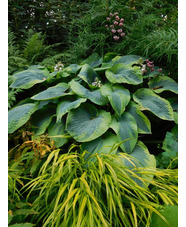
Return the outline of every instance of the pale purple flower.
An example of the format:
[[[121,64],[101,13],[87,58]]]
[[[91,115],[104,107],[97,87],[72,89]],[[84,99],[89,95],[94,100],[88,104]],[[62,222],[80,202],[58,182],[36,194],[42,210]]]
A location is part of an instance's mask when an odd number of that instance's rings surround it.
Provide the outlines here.
[[[116,30],[114,29],[111,30],[112,33],[116,33]]]
[[[119,26],[123,26],[123,23],[119,23]]]
[[[119,38],[118,36],[113,36],[113,37],[116,41],[120,39]]]
[[[118,29],[117,31],[118,33],[122,33],[122,29]]]
[[[109,17],[105,18],[109,21],[112,19]]]
[[[106,28],[108,28],[108,25],[105,25]]]
[[[119,16],[116,16],[115,19],[118,20],[119,20]]]
[[[151,68],[151,72],[154,71],[154,68]]]
[[[110,17],[111,17],[115,16],[111,13],[110,12]]]
[[[114,28],[114,25],[110,25],[110,28]]]
[[[116,21],[114,21],[114,25],[118,25],[118,22]]]
[[[125,37],[125,33],[121,33],[122,38],[124,35]]]
[[[116,16],[120,13],[117,12],[115,12],[114,15]]]
[[[121,23],[125,21],[124,20],[122,17],[120,20]]]

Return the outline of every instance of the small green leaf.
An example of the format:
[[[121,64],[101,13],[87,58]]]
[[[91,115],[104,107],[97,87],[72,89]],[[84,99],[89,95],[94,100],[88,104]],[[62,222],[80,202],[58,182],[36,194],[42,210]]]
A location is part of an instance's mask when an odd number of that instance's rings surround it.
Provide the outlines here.
[[[35,84],[44,82],[44,81],[50,77],[50,74],[47,69],[41,70],[42,69],[33,68],[35,69],[30,69],[19,72],[13,75],[13,76],[15,79],[13,83],[12,83],[10,87],[15,88],[29,89],[30,88],[35,85]]]
[[[138,131],[138,133],[148,134],[151,133],[151,124],[149,120],[140,110],[139,105],[132,101],[131,101],[127,107],[127,112],[131,114],[135,119],[137,123]]]
[[[65,83],[60,83],[55,86],[51,87],[50,87],[47,89],[31,97],[31,99],[36,100],[45,100],[54,99],[58,98],[62,96],[68,95],[69,94],[64,92],[69,88],[69,85]]]
[[[60,102],[57,107],[57,122],[59,122],[64,114],[68,113],[71,109],[75,109],[80,106],[80,104],[86,101],[88,99],[84,98],[78,98],[78,99],[74,101],[75,100],[65,100],[65,99]]]
[[[108,98],[112,107],[119,116],[124,112],[125,108],[128,104],[130,100],[130,92],[126,89],[123,87],[119,85],[115,85],[113,86],[109,84],[105,84],[100,88],[101,92],[101,94]]]
[[[8,133],[12,133],[18,129],[22,126],[28,121],[30,117],[38,108],[38,104],[36,103],[28,103],[30,104],[26,104],[19,106],[15,107],[8,112]]]
[[[129,63],[129,65],[126,65],[122,63],[117,63],[119,64],[116,64],[111,68],[107,70],[106,71],[106,76],[108,80],[112,83],[124,83],[136,85],[141,83],[143,82],[143,78],[142,77],[140,68],[136,66],[132,67]]]
[[[126,141],[120,145],[121,149],[125,152],[127,153],[131,153],[133,150],[136,144],[138,136],[137,125],[137,124],[133,116],[128,113],[124,112],[120,117],[113,118],[112,123],[110,127],[114,130],[118,137],[119,142],[121,142],[127,139],[129,139],[130,140]]]
[[[177,94],[178,94],[178,85],[174,80],[169,77],[165,76],[164,77],[160,76],[156,77],[154,77],[154,78],[150,80],[148,84],[150,89],[152,89],[154,92],[159,93],[164,92],[162,91],[168,90],[173,92]]]
[[[97,138],[103,134],[107,131],[111,123],[111,114],[103,110],[99,110],[99,112],[93,105],[87,104],[82,104],[79,108],[72,110],[68,113],[67,118],[66,129],[73,138],[79,142],[84,142],[91,141]]]
[[[166,99],[162,98],[154,93],[152,90],[145,88],[141,88],[134,93],[133,96],[134,101],[137,102],[142,110],[148,110],[150,111],[160,118],[166,120],[174,120],[173,115],[173,110],[170,104]]]

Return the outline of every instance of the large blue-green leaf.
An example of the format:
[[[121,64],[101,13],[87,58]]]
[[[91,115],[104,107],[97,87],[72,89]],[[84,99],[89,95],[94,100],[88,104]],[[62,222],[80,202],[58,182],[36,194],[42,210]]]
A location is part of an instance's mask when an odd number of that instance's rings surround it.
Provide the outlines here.
[[[66,129],[73,138],[79,142],[84,142],[91,141],[97,138],[106,132],[110,126],[111,122],[111,114],[103,110],[99,110],[99,112],[93,105],[87,104],[82,104],[81,106],[76,109],[72,110],[68,113],[67,118]]]
[[[83,65],[79,74],[77,75],[84,80],[87,84],[92,84],[95,80],[96,77],[98,77],[98,74],[92,69],[93,68],[88,65],[88,64],[84,64],[86,65]]]
[[[138,136],[137,124],[133,116],[128,113],[124,112],[120,117],[113,118],[112,123],[110,127],[114,130],[118,137],[119,142],[121,142],[125,140],[126,140],[128,141],[126,141],[120,145],[121,149],[125,152],[127,153],[131,153],[133,150],[136,144]],[[126,139],[130,139],[128,140]]]
[[[174,120],[173,115],[173,110],[170,104],[166,99],[162,98],[156,94],[151,90],[146,88],[141,88],[134,93],[133,96],[134,101],[137,102],[142,110],[148,110],[150,111],[160,118],[166,120]]]
[[[51,136],[51,140],[55,141],[54,142],[54,144],[56,147],[60,147],[62,146],[66,143],[67,143],[69,139],[68,138],[67,133],[65,129],[65,123],[62,119],[61,121],[56,123],[57,122],[53,121],[52,122],[49,127],[48,130],[48,134],[50,138]]]
[[[107,132],[102,136],[92,141],[84,143],[81,144],[82,149],[87,151],[88,153],[85,154],[85,159],[87,159],[90,155],[98,153],[99,154],[116,154],[117,150],[118,149],[113,146],[118,142],[117,136],[111,133],[112,132]],[[92,159],[91,160],[92,162]]]
[[[82,64],[87,64],[91,66],[92,68],[95,67],[96,67],[101,64],[103,60],[102,57],[100,57],[97,53],[93,53],[93,54],[89,56],[86,60],[82,61],[81,65]]]
[[[102,86],[100,90],[101,90],[101,94],[108,98],[112,107],[119,116],[124,112],[125,108],[129,102],[130,100],[130,92],[126,89],[123,87],[119,85],[115,85],[113,86],[109,84],[106,84]]]
[[[38,108],[38,104],[34,103],[28,103],[30,104],[26,104],[19,106],[15,107],[8,112],[8,132],[11,133],[12,133],[18,129],[22,126],[28,121],[30,117]]]
[[[106,105],[108,103],[108,99],[102,95],[101,94],[100,90],[99,88],[93,91],[92,92],[87,89],[77,82],[73,80],[69,83],[69,84],[71,88],[73,91],[74,92],[80,97],[89,99],[89,100],[98,105]]]
[[[136,85],[141,83],[143,82],[143,78],[142,77],[140,68],[136,66],[132,67],[129,63],[129,65],[126,65],[122,63],[117,63],[119,64],[116,64],[111,68],[107,70],[106,71],[106,76],[108,80],[112,83],[124,83]]]
[[[176,205],[164,205],[166,206],[162,209],[158,210],[159,211],[161,215],[163,215],[167,222],[160,217],[160,216],[155,213],[152,214],[151,220],[150,227],[178,227],[178,206]]]
[[[55,106],[51,105],[47,106],[46,106],[39,110],[35,113],[33,115],[31,119],[32,126],[34,127],[35,131],[35,135],[40,135],[44,133],[45,133],[46,130],[51,122],[53,117],[55,114]]]
[[[44,81],[50,77],[50,74],[47,69],[41,70],[42,69],[33,68],[35,69],[30,69],[19,72],[13,75],[13,76],[15,79],[13,83],[12,83],[10,87],[15,88],[29,89],[30,88],[35,85],[35,84],[44,82]]]
[[[72,64],[67,67],[63,69],[65,70],[62,71],[69,73],[71,73],[75,74],[82,66],[76,64]]]
[[[138,131],[138,133],[143,133],[147,134],[151,133],[151,124],[149,120],[140,110],[139,105],[132,101],[131,101],[127,107],[127,112],[131,114],[135,119],[137,123]]]
[[[80,104],[86,101],[88,99],[84,98],[79,98],[76,100],[68,100],[66,99],[65,101],[65,99],[60,102],[57,107],[57,122],[61,121],[62,116],[68,112],[72,109],[74,109],[80,106]]]
[[[127,56],[123,56],[117,59],[114,63],[114,64],[121,63],[125,64],[126,65],[130,64],[131,65],[135,63],[138,63],[140,61],[144,61],[145,59],[145,58],[140,56],[134,55],[125,55]]]
[[[164,92],[162,91],[168,90],[173,92],[177,94],[178,92],[178,85],[174,80],[169,77],[165,76],[164,77],[160,76],[156,77],[154,77],[154,78],[150,80],[148,84],[150,89],[152,89],[154,92],[159,93]]]
[[[67,95],[69,93],[65,93],[65,92],[69,87],[69,85],[65,83],[60,83],[55,86],[51,87],[50,87],[43,91],[31,97],[31,99],[36,100],[46,100],[59,98],[59,97]]]
[[[152,179],[153,179],[155,170],[156,170],[156,160],[154,156],[150,154],[147,147],[140,141],[138,141],[134,148],[134,149],[130,155],[131,156],[135,159],[131,159],[132,163],[126,158],[123,158],[120,156],[124,164],[124,166],[132,167],[142,167],[144,172],[146,168],[146,173],[142,174],[140,174],[141,177],[146,180],[143,184],[139,179],[135,178],[135,181],[141,185],[145,184],[147,187]]]

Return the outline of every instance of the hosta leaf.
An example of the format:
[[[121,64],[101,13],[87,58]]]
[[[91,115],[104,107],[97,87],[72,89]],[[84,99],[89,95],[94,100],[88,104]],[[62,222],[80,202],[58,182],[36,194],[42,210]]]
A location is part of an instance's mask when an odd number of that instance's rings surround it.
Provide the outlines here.
[[[112,132],[107,132],[102,136],[92,141],[84,143],[81,144],[82,149],[87,151],[88,153],[85,154],[85,159],[87,159],[90,155],[98,153],[99,154],[116,154],[117,150],[117,148],[114,149],[114,144],[118,143],[118,141],[117,136],[111,133]],[[92,162],[92,159],[91,160]]]
[[[51,135],[51,140],[53,140],[56,147],[60,147],[64,145],[64,144],[68,142],[67,133],[65,129],[65,123],[62,119],[62,121],[55,123],[57,122],[53,121],[52,122],[49,127],[48,130],[48,134],[50,138]]]
[[[65,72],[70,73],[74,73],[75,74],[82,66],[76,64],[72,64],[70,65],[63,70]]]
[[[142,167],[144,168],[145,170],[145,167],[147,172],[143,174],[140,174],[142,177],[148,181],[151,181],[153,178],[153,173],[156,169],[156,160],[154,156],[149,153],[148,149],[144,144],[143,142],[139,141],[138,141],[134,148],[134,149],[130,155],[134,158],[134,160],[132,159],[130,160],[134,163],[133,164],[127,159],[122,158],[123,162],[124,162],[124,166],[134,167],[134,165],[138,167]],[[135,179],[135,182],[136,180],[139,184],[143,183],[138,179]],[[149,184],[149,182],[146,182],[146,186],[150,185]],[[149,174],[147,173],[150,172]]]
[[[141,88],[134,93],[133,96],[134,101],[138,103],[143,110],[148,110],[150,111],[160,118],[166,120],[174,120],[173,117],[173,110],[170,104],[166,99],[162,98],[154,93],[152,90],[145,88]]]
[[[178,92],[178,85],[174,80],[169,77],[165,76],[164,77],[160,76],[156,77],[154,77],[154,78],[150,80],[148,84],[150,89],[152,89],[154,92],[159,93],[164,92],[162,91],[168,90],[173,92],[177,94]]]
[[[101,90],[101,94],[107,97],[109,100],[112,107],[119,116],[124,112],[125,108],[128,104],[130,100],[130,92],[126,89],[123,87],[119,85],[114,85],[114,86],[107,84],[106,84],[102,86],[100,90]]]
[[[178,206],[176,205],[164,205],[166,206],[162,209],[157,211],[161,212],[159,213],[164,216],[167,221],[166,223],[158,214],[154,213],[152,215],[150,226],[151,227],[178,227]]]
[[[77,82],[73,80],[72,80],[69,84],[74,93],[75,93],[80,97],[89,99],[90,101],[98,105],[104,105],[108,103],[108,99],[106,97],[102,96],[99,88],[96,90],[92,91],[92,92],[87,89]]]
[[[137,125],[137,124],[133,116],[128,113],[124,112],[121,116],[122,117],[113,118],[112,123],[110,127],[114,130],[118,137],[119,142],[129,139],[130,140],[126,141],[120,145],[121,149],[125,152],[127,153],[131,153],[133,150],[136,144],[138,136]]]
[[[45,133],[46,130],[51,122],[54,115],[55,114],[55,110],[54,106],[50,105],[52,106],[46,106],[40,110],[39,110],[35,113],[34,113],[32,117],[31,122],[35,130],[35,135],[40,135],[44,133]]]
[[[126,65],[131,64],[129,65],[136,63],[141,59],[142,61],[146,59],[145,58],[140,56],[134,55],[125,55],[127,56],[123,56],[119,58],[119,59],[114,62],[114,64],[121,63],[125,64]]]
[[[51,87],[50,87],[47,89],[31,97],[31,99],[36,100],[46,100],[58,98],[62,96],[69,94],[64,92],[69,88],[69,85],[65,83],[60,83],[55,86]]]
[[[11,133],[12,133],[18,129],[22,126],[28,121],[30,117],[38,108],[38,104],[34,103],[28,103],[30,104],[26,104],[19,106],[15,107],[8,112],[8,132]]]
[[[48,71],[48,70],[45,69],[43,70],[35,68],[36,69],[30,69],[19,72],[13,75],[13,76],[15,79],[13,83],[12,83],[10,87],[15,88],[29,89],[30,88],[35,85],[35,84],[44,82],[50,75]]]
[[[88,99],[84,98],[78,98],[78,99],[74,101],[75,100],[71,101],[73,100],[64,100],[59,103],[57,107],[57,122],[59,122],[61,120],[62,116],[68,112],[72,109],[74,109],[80,106],[80,104],[86,101]]]
[[[87,84],[91,84],[96,80],[94,79],[99,76],[98,75],[92,68],[93,67],[91,67],[87,64],[85,64],[81,69],[80,74],[79,72],[78,77],[82,78]]]
[[[82,104],[79,108],[72,110],[68,113],[67,118],[66,128],[69,133],[73,138],[79,142],[84,142],[91,141],[97,138],[103,134],[107,131],[111,123],[111,114],[103,110],[99,110],[99,112],[93,105],[87,104]]]
[[[96,53],[94,53],[87,58],[87,59],[82,62],[82,64],[87,64],[91,66],[92,68],[95,67],[96,67],[101,64],[103,60],[102,57],[101,57]]]
[[[135,119],[136,120],[138,129],[138,133],[144,133],[146,134],[151,133],[151,124],[149,120],[140,110],[138,104],[134,103],[136,102],[131,101],[127,107],[127,112],[131,114]]]
[[[106,76],[108,80],[112,83],[124,83],[136,85],[141,83],[143,82],[143,78],[142,77],[140,68],[136,66],[132,67],[129,63],[129,65],[126,65],[122,63],[117,63],[119,64],[116,64],[111,68],[107,70],[106,71]]]

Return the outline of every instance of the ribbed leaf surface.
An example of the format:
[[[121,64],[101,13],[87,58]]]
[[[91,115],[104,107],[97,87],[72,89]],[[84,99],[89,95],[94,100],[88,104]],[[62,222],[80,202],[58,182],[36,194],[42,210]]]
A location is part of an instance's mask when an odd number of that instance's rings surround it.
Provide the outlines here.
[[[87,84],[92,84],[92,82],[94,82],[96,77],[98,77],[97,73],[92,69],[92,67],[87,64],[85,64],[81,69],[80,73],[77,75],[84,80]]]
[[[138,104],[134,103],[136,102],[131,101],[127,107],[127,112],[131,114],[135,119],[137,123],[138,131],[138,133],[143,133],[147,134],[151,133],[151,124],[149,120],[140,110]]]
[[[64,92],[69,88],[69,85],[65,83],[60,83],[55,86],[51,87],[50,87],[47,89],[37,94],[32,97],[31,98],[31,99],[36,100],[46,100],[58,98],[62,96],[69,94]]]
[[[106,76],[108,80],[112,83],[124,83],[136,85],[142,83],[143,81],[142,75],[141,74],[141,70],[136,66],[132,67],[129,63],[129,65],[126,65],[122,63],[117,63],[119,64],[116,64],[111,68],[107,70],[106,71]]]
[[[108,98],[112,107],[119,116],[124,112],[125,108],[128,104],[130,100],[130,92],[126,89],[123,87],[119,85],[115,85],[113,86],[109,84],[106,84],[102,86],[100,90],[101,90],[101,94]]]
[[[162,98],[154,93],[152,90],[145,88],[141,88],[134,93],[133,96],[134,101],[138,103],[142,108],[144,110],[148,110],[150,111],[160,118],[166,120],[174,120],[173,117],[173,110],[170,104],[166,99]]]
[[[111,123],[111,114],[103,110],[99,110],[99,112],[93,105],[85,104],[79,107],[79,108],[72,110],[68,113],[67,118],[66,128],[69,133],[73,138],[79,142],[84,142],[91,141],[97,138],[103,134],[107,131]]]
[[[62,116],[68,112],[72,109],[75,109],[80,106],[80,104],[86,101],[88,99],[84,98],[80,98],[74,101],[66,100],[61,101],[58,105],[57,108],[57,122],[61,121]]]
[[[98,105],[104,105],[108,103],[108,99],[101,95],[100,89],[99,88],[96,90],[92,91],[92,92],[87,89],[77,82],[73,80],[69,83],[69,84],[71,88],[73,91],[74,92],[80,97],[89,99],[89,100]]]
[[[128,113],[124,112],[121,116],[121,117],[114,118],[110,127],[114,130],[118,137],[119,142],[121,142],[127,139],[129,139],[120,145],[121,149],[125,152],[127,153],[131,153],[133,150],[136,144],[138,136],[137,124],[133,116]]]
[[[15,79],[13,83],[12,83],[10,87],[15,88],[29,89],[30,88],[35,85],[35,84],[44,82],[50,75],[48,71],[48,70],[45,69],[43,70],[35,68],[36,69],[30,69],[19,72],[13,75],[13,76]]]
[[[154,92],[159,93],[164,92],[162,91],[168,90],[173,92],[177,94],[178,94],[178,85],[174,80],[169,77],[165,76],[164,77],[160,76],[156,77],[150,80],[148,84],[150,89],[152,89]]]
[[[8,112],[8,133],[12,133],[18,129],[22,126],[28,121],[30,117],[38,108],[38,104],[32,103],[28,103],[30,104],[26,104],[19,106],[15,107]]]
[[[87,59],[82,62],[82,64],[87,64],[91,66],[92,68],[95,67],[99,66],[102,62],[103,61],[102,57],[101,57],[96,53],[94,53],[87,58]]]

